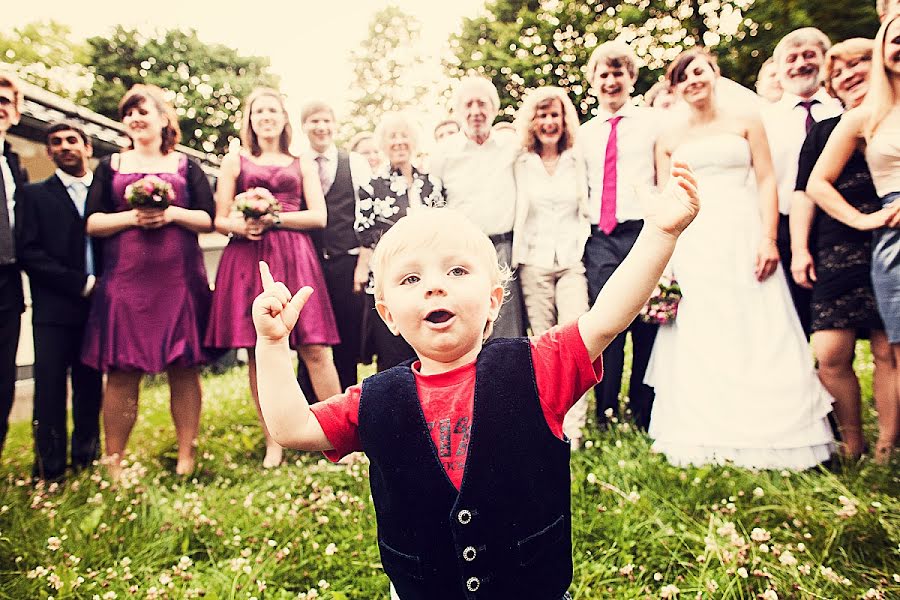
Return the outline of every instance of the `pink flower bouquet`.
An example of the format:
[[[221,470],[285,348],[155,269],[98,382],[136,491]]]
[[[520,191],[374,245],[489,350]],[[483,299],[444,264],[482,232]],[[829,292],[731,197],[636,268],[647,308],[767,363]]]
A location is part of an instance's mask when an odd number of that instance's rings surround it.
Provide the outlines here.
[[[259,218],[265,215],[270,214],[274,215],[280,212],[282,208],[277,199],[272,195],[270,191],[264,188],[256,187],[247,190],[237,195],[234,202],[233,209],[243,214],[245,218]]]
[[[175,198],[175,193],[171,184],[164,180],[153,175],[148,175],[125,187],[124,198],[132,208],[143,208],[166,209]]]
[[[648,301],[640,311],[639,316],[642,321],[653,324],[666,325],[674,322],[682,295],[680,287],[675,279],[664,275],[660,280]]]

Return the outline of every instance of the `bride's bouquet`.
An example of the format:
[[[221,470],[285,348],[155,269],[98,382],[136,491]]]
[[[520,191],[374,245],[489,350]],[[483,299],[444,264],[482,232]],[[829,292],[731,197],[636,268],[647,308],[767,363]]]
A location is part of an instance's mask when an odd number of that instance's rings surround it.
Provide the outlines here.
[[[283,207],[267,188],[256,187],[247,190],[237,195],[233,205],[233,210],[242,213],[245,218],[253,218],[257,219],[265,215],[274,215],[280,212]]]
[[[164,180],[153,175],[148,175],[126,186],[124,193],[125,199],[132,208],[139,208],[166,209],[175,198],[175,193],[171,184]]]
[[[682,297],[680,286],[673,276],[663,275],[648,301],[640,311],[639,316],[642,321],[653,324],[666,325],[674,322],[677,314],[678,305]]]

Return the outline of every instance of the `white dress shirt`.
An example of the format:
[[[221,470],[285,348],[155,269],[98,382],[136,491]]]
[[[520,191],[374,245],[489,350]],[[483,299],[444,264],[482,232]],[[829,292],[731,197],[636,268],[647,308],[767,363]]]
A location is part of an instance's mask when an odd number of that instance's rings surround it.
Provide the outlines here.
[[[3,176],[7,198],[3,199],[6,202],[8,211],[10,228],[13,228],[15,223],[15,196],[16,186],[14,177],[4,154],[5,150],[5,140],[0,138],[0,176]]]
[[[83,177],[77,177],[70,175],[58,168],[54,173],[66,189],[75,206],[78,211],[79,215],[84,216],[87,192],[93,181],[93,174],[89,169]],[[76,191],[77,186],[72,185],[78,181],[84,186],[82,190]]]
[[[355,199],[358,201],[358,188],[368,183],[371,177],[371,169],[368,162],[365,157],[360,154],[353,152],[349,152],[349,159],[351,176]],[[312,150],[310,154],[311,160],[318,166],[318,156],[324,157],[324,168],[329,177],[330,182],[334,182],[338,165],[338,149],[333,143],[325,152],[321,153]]]
[[[569,148],[560,156],[553,175],[548,173],[539,155],[533,152],[524,152],[517,160],[515,169],[518,191],[517,215],[513,251],[513,264],[524,264],[548,270],[570,267],[581,262],[585,244],[590,231],[585,211],[586,189],[586,171],[581,153]]]
[[[516,183],[514,173],[514,163],[519,151],[518,139],[513,135],[492,133],[483,144],[477,144],[460,132],[442,140],[430,160],[430,174],[441,181],[447,193],[447,206],[460,211],[468,217],[488,235],[504,234],[512,231],[515,219],[516,195]]]
[[[654,190],[656,184],[654,147],[658,138],[664,130],[663,112],[651,108],[639,107],[626,103],[614,115],[600,108],[597,115],[580,128],[577,141],[586,158],[589,193],[589,213],[592,225],[598,225],[600,216],[607,143],[611,126],[608,120],[616,115],[622,117],[617,126],[617,176],[616,217],[618,223],[643,219],[645,214],[639,194]]]
[[[57,168],[55,174],[66,189],[79,215],[84,218],[88,190],[93,181],[93,174],[89,169],[83,177],[72,176]],[[85,273],[89,276],[82,291],[82,296],[85,297],[89,295],[95,284],[95,270],[93,258],[91,238],[85,234]]]
[[[798,105],[802,98],[788,92],[784,92],[782,98],[777,102],[763,108],[762,117],[769,143],[777,182],[779,212],[784,215],[789,214],[792,195],[796,187],[800,151],[807,135],[806,126],[807,112],[805,108]],[[821,89],[810,99],[819,101],[811,105],[811,113],[816,122],[839,115],[843,110],[839,102]]]

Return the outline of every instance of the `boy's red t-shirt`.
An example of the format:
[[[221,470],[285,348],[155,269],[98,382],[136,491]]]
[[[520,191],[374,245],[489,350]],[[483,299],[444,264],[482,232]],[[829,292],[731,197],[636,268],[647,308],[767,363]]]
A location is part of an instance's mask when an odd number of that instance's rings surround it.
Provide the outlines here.
[[[565,415],[575,402],[602,377],[602,357],[591,363],[576,322],[567,325],[555,327],[540,336],[530,338],[531,350],[539,398],[546,421],[553,434],[563,439],[562,426]],[[422,375],[417,371],[420,366],[417,361],[413,366],[417,389],[425,420],[439,457],[451,481],[459,489],[461,485],[468,447],[473,412],[476,366],[474,362],[451,371],[435,375]],[[361,386],[357,385],[325,401],[310,406],[334,450],[324,452],[330,460],[337,461],[349,453],[362,450],[358,434],[358,417]]]

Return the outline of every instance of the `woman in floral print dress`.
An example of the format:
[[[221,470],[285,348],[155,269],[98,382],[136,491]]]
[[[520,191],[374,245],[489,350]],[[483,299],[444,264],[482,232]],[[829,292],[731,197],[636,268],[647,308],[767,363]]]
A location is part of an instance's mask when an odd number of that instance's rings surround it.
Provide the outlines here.
[[[413,166],[420,137],[419,129],[414,120],[407,114],[395,112],[384,115],[375,132],[375,139],[389,162],[385,172],[375,174],[368,184],[359,189],[355,227],[360,243],[364,249],[364,258],[368,258],[380,238],[396,221],[420,207],[442,207],[445,203],[445,193],[441,183]],[[393,335],[374,310],[374,294],[367,260],[359,260],[354,284],[367,292],[367,308],[363,322],[363,356],[377,355],[377,368],[379,372],[397,365],[417,355],[402,337]]]

